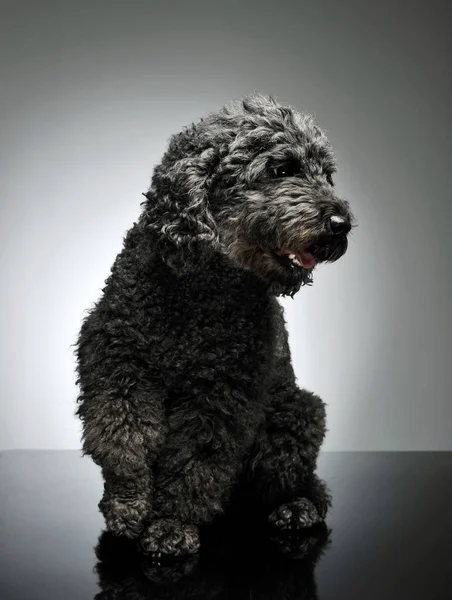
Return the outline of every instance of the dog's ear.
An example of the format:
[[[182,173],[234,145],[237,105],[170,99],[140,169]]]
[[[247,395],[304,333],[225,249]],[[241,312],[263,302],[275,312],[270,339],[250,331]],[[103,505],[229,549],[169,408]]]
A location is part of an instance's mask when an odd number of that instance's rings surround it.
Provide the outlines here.
[[[145,195],[146,201],[144,201],[147,226],[157,234],[157,249],[164,262],[179,274],[196,273],[203,269],[206,260],[218,244],[218,231],[209,206],[209,187],[215,164],[215,153],[213,148],[207,148],[200,152],[193,151],[194,147],[179,135],[172,138],[168,149],[161,163],[155,168],[150,189]]]

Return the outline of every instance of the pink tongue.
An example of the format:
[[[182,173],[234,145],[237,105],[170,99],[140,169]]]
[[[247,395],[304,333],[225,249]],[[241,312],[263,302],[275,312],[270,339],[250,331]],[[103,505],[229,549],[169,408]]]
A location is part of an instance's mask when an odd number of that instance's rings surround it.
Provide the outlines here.
[[[299,261],[303,266],[304,268],[309,269],[315,266],[316,261],[314,257],[311,253],[307,252],[303,252],[303,253],[296,252],[296,255]]]

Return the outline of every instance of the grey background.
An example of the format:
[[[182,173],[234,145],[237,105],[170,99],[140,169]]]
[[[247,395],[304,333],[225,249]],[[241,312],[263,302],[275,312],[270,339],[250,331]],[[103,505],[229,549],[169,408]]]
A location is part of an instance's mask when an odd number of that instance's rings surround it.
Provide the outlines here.
[[[230,100],[255,90],[276,95],[283,102],[313,113],[334,144],[339,162],[338,191],[350,201],[360,221],[347,254],[339,263],[317,268],[315,286],[281,302],[286,306],[294,365],[300,384],[319,393],[328,404],[329,431],[324,449],[452,449],[450,271],[452,214],[449,188],[451,168],[451,56],[450,12],[447,2],[367,1],[189,2],[20,0],[0,3],[1,228],[0,365],[1,389],[0,448],[80,448],[80,427],[73,415],[76,395],[73,348],[83,312],[97,298],[127,229],[139,215],[139,203],[170,134]]]

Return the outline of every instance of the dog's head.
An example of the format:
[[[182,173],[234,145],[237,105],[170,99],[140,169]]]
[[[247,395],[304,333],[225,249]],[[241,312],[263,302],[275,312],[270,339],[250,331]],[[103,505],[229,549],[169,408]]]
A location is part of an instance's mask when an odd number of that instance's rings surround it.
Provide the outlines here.
[[[294,295],[301,285],[312,283],[312,271],[318,263],[336,261],[347,249],[347,236],[355,221],[348,203],[336,195],[333,181],[336,165],[331,147],[325,135],[310,116],[281,105],[272,97],[256,93],[227,105],[171,138],[167,152],[155,170],[145,204],[149,227],[158,232],[159,249],[165,262],[178,271],[191,272],[204,268],[206,258],[214,251],[224,252],[238,267],[252,271],[270,283],[278,293]]]

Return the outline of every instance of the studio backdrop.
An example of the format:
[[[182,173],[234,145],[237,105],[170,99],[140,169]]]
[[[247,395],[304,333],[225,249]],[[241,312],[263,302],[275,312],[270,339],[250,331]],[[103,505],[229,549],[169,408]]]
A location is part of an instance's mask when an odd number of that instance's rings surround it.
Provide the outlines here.
[[[446,2],[379,1],[297,1],[157,2],[140,0],[0,1],[1,121],[0,226],[1,230],[0,361],[1,391],[0,448],[80,448],[80,426],[74,415],[76,394],[73,347],[85,310],[98,298],[126,231],[139,216],[141,200],[170,135],[229,101],[255,91],[274,95],[279,101],[315,115],[316,121],[326,131],[338,158],[337,193],[349,200],[358,221],[347,254],[337,263],[316,268],[313,287],[303,287],[294,299],[284,297],[294,367],[300,385],[320,395],[328,405],[328,433],[324,450],[452,450],[451,358],[452,208],[450,189],[452,121],[450,8]]]

